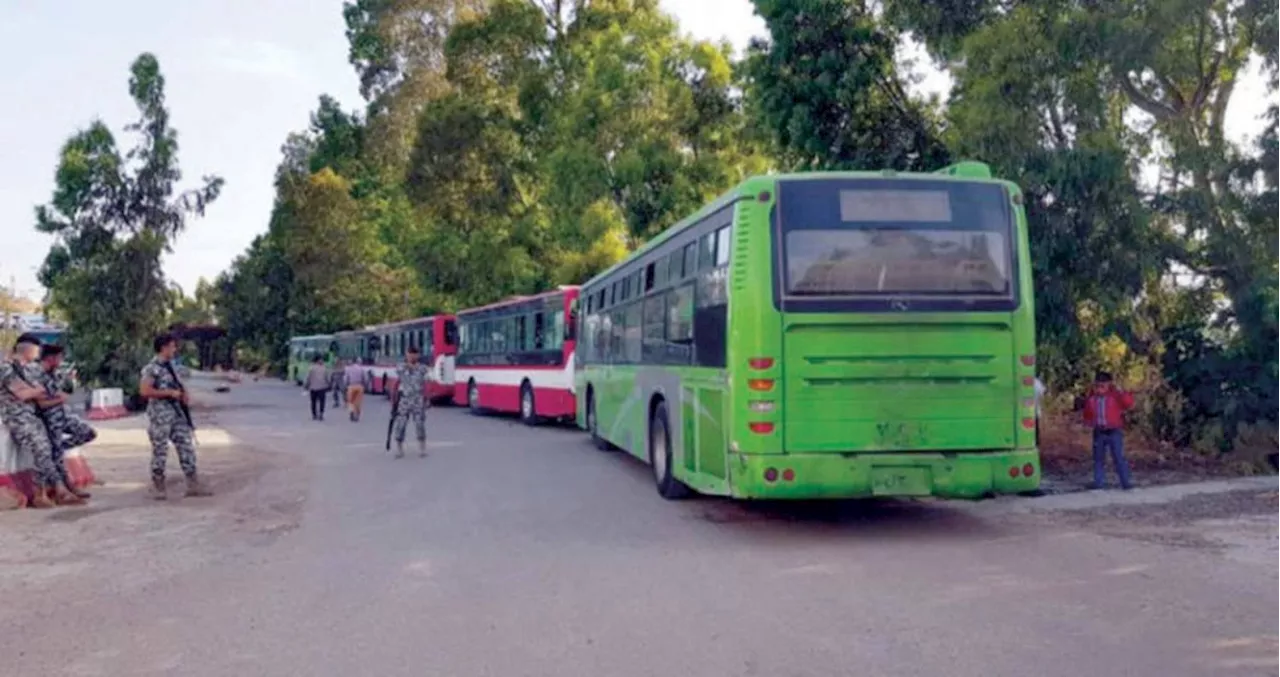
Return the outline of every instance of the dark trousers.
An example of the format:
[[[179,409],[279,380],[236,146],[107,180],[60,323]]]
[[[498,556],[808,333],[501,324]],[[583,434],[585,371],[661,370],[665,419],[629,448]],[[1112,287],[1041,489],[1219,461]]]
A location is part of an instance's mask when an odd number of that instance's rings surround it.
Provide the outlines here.
[[[1129,490],[1132,486],[1130,470],[1124,454],[1123,432],[1118,429],[1114,430],[1094,430],[1092,450],[1093,455],[1094,487],[1099,488],[1105,487],[1105,464],[1106,456],[1110,453],[1121,487]]]
[[[310,399],[311,413],[314,420],[322,420],[325,412],[327,389],[322,390],[310,390]]]

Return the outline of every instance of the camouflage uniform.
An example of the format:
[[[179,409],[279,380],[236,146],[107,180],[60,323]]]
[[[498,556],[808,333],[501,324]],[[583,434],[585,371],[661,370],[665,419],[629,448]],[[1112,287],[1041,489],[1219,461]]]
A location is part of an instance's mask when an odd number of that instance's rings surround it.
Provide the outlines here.
[[[414,421],[416,437],[425,455],[425,418],[427,403],[424,390],[430,369],[423,363],[412,365],[405,363],[398,368],[398,394],[396,414],[393,430],[398,447],[404,443],[406,427],[411,417]]]
[[[189,481],[195,480],[197,472],[193,429],[184,416],[177,400],[155,398],[147,402],[148,435],[152,448],[151,472],[153,481],[164,482],[168,443],[172,442],[184,473]],[[157,390],[180,390],[180,384],[161,361],[156,357],[142,368],[139,382],[149,382]]]
[[[81,419],[68,411],[64,404],[43,410],[43,418],[49,435],[53,461],[61,479],[68,488],[74,487],[65,465],[65,452],[91,442],[96,438],[96,431]],[[56,397],[63,389],[62,379],[57,373],[41,369],[38,384],[43,387],[49,397]]]
[[[14,384],[34,386],[38,383],[39,365],[31,364],[25,365],[10,361],[0,362],[0,417],[18,449],[32,455],[36,480],[41,488],[53,488],[58,485],[60,478],[53,460],[53,454],[48,432],[39,415],[35,401],[20,401],[11,393],[10,386]]]

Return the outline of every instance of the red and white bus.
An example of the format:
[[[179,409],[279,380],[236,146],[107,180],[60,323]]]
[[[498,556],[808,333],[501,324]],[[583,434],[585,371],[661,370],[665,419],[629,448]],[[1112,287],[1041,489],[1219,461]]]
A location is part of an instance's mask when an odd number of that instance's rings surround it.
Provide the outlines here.
[[[452,398],[455,386],[455,360],[457,353],[457,324],[454,315],[436,315],[374,326],[366,329],[372,336],[368,341],[373,356],[372,377],[374,394],[389,394],[397,385],[397,366],[404,362],[407,349],[411,344],[419,348],[422,362],[431,366],[425,394],[431,401]]]
[[[458,312],[459,348],[457,357],[455,403],[468,406],[475,412],[486,410],[519,414],[523,422],[532,425],[543,419],[569,419],[575,416],[574,368],[577,286],[563,286],[552,292],[512,298],[494,304]]]

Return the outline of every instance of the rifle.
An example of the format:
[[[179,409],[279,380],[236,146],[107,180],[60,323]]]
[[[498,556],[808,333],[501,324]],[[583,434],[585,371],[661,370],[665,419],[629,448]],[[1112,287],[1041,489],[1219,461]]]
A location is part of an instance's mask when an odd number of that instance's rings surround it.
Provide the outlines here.
[[[187,404],[180,398],[175,400],[170,400],[177,408],[179,412],[192,430],[193,442],[195,439],[195,429],[194,422]],[[186,394],[185,388],[178,377],[171,363],[167,360],[163,365],[177,386],[181,393]]]
[[[393,404],[387,430],[385,447],[385,451],[390,451],[391,447],[391,442],[395,420],[398,412],[399,398],[395,397],[393,400]]]

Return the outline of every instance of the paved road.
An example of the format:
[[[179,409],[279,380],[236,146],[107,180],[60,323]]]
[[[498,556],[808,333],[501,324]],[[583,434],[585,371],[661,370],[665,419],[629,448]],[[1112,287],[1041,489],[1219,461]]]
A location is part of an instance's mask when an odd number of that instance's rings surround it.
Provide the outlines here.
[[[271,538],[230,547],[197,568],[155,579],[136,591],[52,594],[42,613],[5,629],[6,674],[245,676],[249,675],[667,677],[903,675],[1014,676],[1276,674],[1277,564],[1228,558],[1218,551],[1105,536],[1051,519],[895,504],[751,509],[710,499],[674,504],[657,498],[646,468],[621,456],[597,452],[576,432],[552,428],[531,430],[502,418],[477,419],[462,411],[436,408],[431,415],[432,457],[395,460],[381,450],[387,405],[375,401],[360,425],[333,414],[324,424],[308,421],[305,399],[287,385],[244,385],[226,397],[217,424],[269,453],[282,454],[309,486],[298,527]]]

